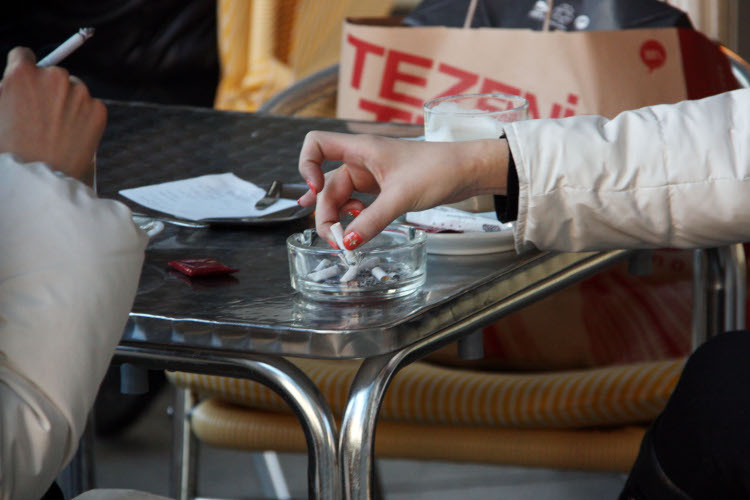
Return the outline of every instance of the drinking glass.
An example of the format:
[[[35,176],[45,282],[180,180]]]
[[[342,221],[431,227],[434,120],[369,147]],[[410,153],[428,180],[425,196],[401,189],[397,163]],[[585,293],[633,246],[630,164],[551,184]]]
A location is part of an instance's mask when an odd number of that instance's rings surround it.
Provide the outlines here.
[[[502,135],[505,123],[528,119],[528,101],[520,96],[498,93],[488,93],[486,94],[465,94],[442,97],[431,100],[424,104],[425,124],[425,141],[448,142],[498,138]],[[480,195],[449,206],[473,212],[485,212],[494,210],[493,199],[491,195]]]

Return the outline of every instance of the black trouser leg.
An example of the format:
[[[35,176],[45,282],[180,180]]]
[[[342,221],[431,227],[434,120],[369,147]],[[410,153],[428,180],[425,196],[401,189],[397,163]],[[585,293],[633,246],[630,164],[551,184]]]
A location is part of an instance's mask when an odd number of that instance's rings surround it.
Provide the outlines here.
[[[621,499],[720,499],[725,500],[750,498],[750,331],[724,333],[706,342],[688,359],[679,382],[662,413],[647,433]]]

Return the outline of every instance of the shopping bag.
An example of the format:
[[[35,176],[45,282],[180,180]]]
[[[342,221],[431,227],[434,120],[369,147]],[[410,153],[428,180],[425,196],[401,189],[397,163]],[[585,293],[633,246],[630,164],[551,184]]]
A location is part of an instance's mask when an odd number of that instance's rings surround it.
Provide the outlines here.
[[[360,18],[345,21],[342,39],[336,116],[345,119],[423,123],[423,103],[433,98],[454,94],[499,92],[523,96],[529,101],[529,118],[557,118],[585,114],[598,114],[612,118],[621,111],[652,105],[701,98],[737,88],[728,60],[717,45],[692,29],[668,27],[604,31],[533,31],[525,29],[477,28],[468,29],[437,26],[409,27],[392,18]]]

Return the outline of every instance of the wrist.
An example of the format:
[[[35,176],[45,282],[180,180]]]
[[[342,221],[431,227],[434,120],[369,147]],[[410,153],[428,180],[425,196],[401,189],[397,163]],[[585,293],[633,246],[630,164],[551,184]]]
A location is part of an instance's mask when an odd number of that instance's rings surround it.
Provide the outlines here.
[[[472,144],[476,149],[473,155],[468,155],[472,160],[472,174],[475,195],[490,194],[505,195],[507,191],[507,176],[509,156],[509,147],[506,139],[486,139],[472,142]]]

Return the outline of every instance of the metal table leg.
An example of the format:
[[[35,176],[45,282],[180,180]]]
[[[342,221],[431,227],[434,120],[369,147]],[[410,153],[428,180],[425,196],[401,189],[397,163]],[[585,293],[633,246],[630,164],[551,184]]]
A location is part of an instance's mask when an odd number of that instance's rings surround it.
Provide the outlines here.
[[[746,315],[747,271],[746,258],[743,244],[735,244],[724,248],[725,254],[725,281],[731,283],[732,292],[728,299],[731,301],[731,307],[725,313],[725,322],[729,325],[731,329],[746,329]]]
[[[366,359],[359,368],[351,387],[340,433],[338,454],[343,484],[343,496],[347,499],[373,500],[372,476],[374,468],[374,441],[378,413],[387,387],[398,370],[447,344],[455,341],[473,331],[529,304],[537,301],[610,265],[612,261],[603,255],[592,259],[584,269],[573,269],[561,272],[499,302],[474,315],[458,321],[435,334],[394,353],[386,354]]]
[[[342,472],[344,494],[346,499],[372,499],[372,483],[375,428],[382,399],[391,380],[399,368],[399,356],[382,355],[377,357],[366,359],[361,366],[352,384],[347,406],[342,424],[339,454]]]
[[[746,294],[746,263],[744,249],[741,243],[719,248],[699,249],[694,252],[693,265],[693,305],[692,340],[694,349],[711,337],[726,331],[746,328],[745,308]]]
[[[476,331],[459,339],[457,345],[458,357],[462,360],[480,360],[484,358],[483,335],[483,329],[477,329]]]
[[[169,491],[170,497],[180,500],[189,500],[197,496],[198,455],[197,442],[190,428],[190,412],[197,401],[192,390],[174,387],[172,449],[170,459],[170,472]]]
[[[189,351],[146,349],[130,346],[119,346],[115,354],[115,362],[130,362],[162,369],[188,371],[196,373],[206,373],[251,379],[266,385],[277,393],[288,403],[300,420],[305,434],[308,446],[308,486],[309,498],[330,500],[341,498],[341,486],[337,448],[338,443],[335,424],[330,408],[321,393],[308,377],[297,367],[281,357],[258,355],[248,355],[240,359],[200,353],[200,357]]]

